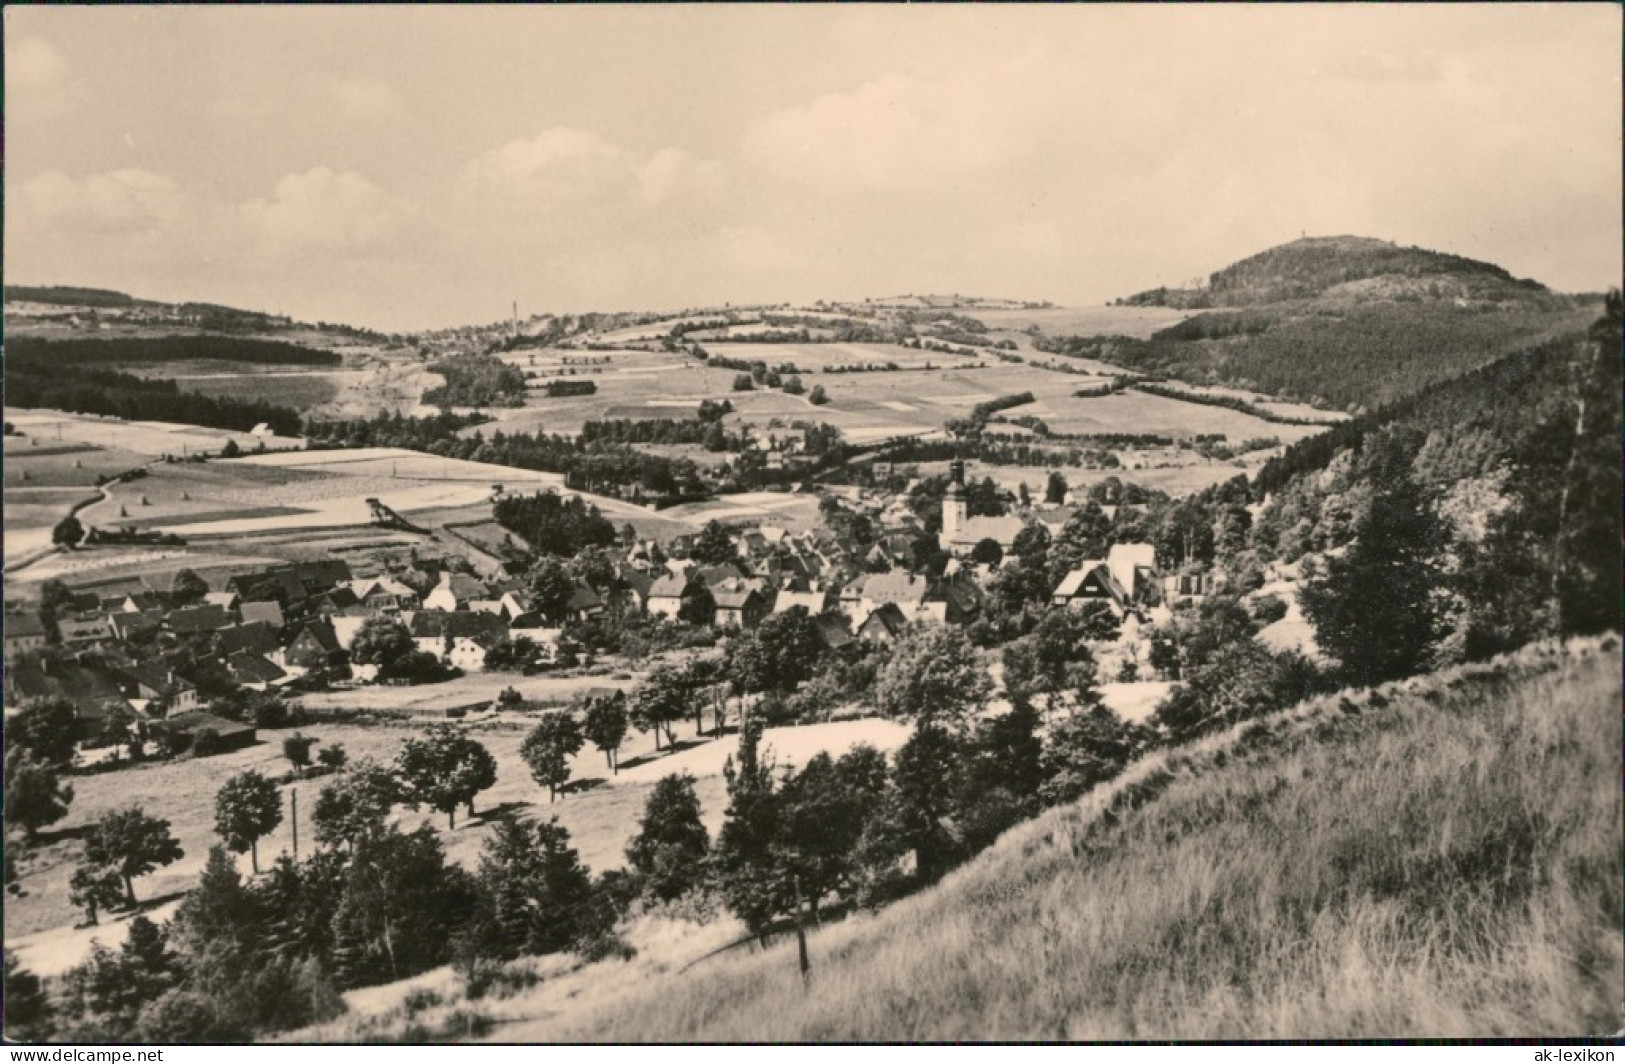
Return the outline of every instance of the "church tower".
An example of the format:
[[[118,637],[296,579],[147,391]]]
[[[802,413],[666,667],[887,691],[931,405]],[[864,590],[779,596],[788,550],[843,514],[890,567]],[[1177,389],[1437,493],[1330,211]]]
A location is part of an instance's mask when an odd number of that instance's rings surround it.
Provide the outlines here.
[[[964,474],[964,464],[962,460],[954,459],[950,467],[951,472],[950,481],[945,493],[942,506],[942,526],[941,545],[944,550],[951,550],[951,545],[964,525],[967,517],[968,506],[965,495]]]

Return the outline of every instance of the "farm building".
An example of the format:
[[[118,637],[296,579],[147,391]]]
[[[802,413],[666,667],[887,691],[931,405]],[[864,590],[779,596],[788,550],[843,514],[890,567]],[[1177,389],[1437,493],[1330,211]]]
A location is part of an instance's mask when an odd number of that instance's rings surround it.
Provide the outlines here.
[[[172,716],[151,725],[153,730],[171,736],[180,741],[180,745],[190,748],[196,746],[200,738],[212,733],[214,749],[218,752],[237,749],[251,745],[257,740],[256,731],[252,726],[235,722],[201,711],[193,711]]]

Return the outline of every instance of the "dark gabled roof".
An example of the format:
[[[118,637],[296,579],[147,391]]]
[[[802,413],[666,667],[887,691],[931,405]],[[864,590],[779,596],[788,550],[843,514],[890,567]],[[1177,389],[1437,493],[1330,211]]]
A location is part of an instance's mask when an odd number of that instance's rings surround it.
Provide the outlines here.
[[[603,606],[600,596],[589,587],[578,583],[574,587],[566,607],[571,610],[589,610]]]
[[[414,638],[453,637],[501,640],[507,636],[508,624],[501,616],[481,612],[461,611],[420,610],[412,613],[407,627]]]
[[[725,562],[718,565],[701,567],[695,571],[695,576],[713,590],[720,584],[731,579],[743,579],[746,574],[740,567],[731,562]]]
[[[244,602],[239,606],[239,614],[243,625],[263,622],[277,629],[283,627],[286,622],[280,604],[274,601]]]
[[[442,587],[448,587],[455,598],[459,601],[488,598],[487,588],[481,581],[466,574],[451,573],[435,588],[436,592]]]
[[[42,637],[47,634],[47,629],[36,611],[26,613],[9,613],[4,615],[3,624],[4,638],[12,638]]]
[[[730,609],[737,610],[744,609],[750,602],[753,597],[760,605],[764,602],[761,595],[755,588],[728,586],[717,590],[713,594],[716,609]]]
[[[900,608],[895,603],[886,603],[873,610],[858,630],[860,635],[866,632],[872,633],[883,628],[888,635],[895,636],[901,634],[907,626],[907,621]]]
[[[229,613],[218,606],[208,604],[172,610],[166,615],[165,624],[173,631],[187,633],[210,632],[232,626],[234,622]]]
[[[275,652],[279,645],[279,628],[262,621],[253,621],[217,633],[215,646],[217,654],[223,657],[240,652],[247,652],[255,654],[266,654]]]
[[[212,729],[221,738],[246,734],[252,735],[255,730],[252,726],[233,721],[202,711],[191,711],[169,716],[156,724],[167,730],[193,735],[205,729]]]
[[[289,567],[300,582],[310,590],[315,591],[335,587],[350,580],[352,576],[348,563],[341,559],[320,559],[294,563]]]
[[[823,615],[814,619],[820,636],[829,649],[838,650],[855,642],[857,638],[851,633],[846,617],[834,615]]]
[[[313,641],[323,650],[330,653],[336,652],[342,649],[331,623],[324,620],[313,620],[307,622],[298,629],[289,645],[304,641]]]
[[[237,683],[269,683],[286,677],[287,672],[263,656],[242,651],[228,655],[224,663]]]
[[[99,670],[82,666],[57,664],[47,668],[36,662],[21,662],[7,670],[9,685],[18,697],[24,699],[58,697],[67,699],[78,708],[108,703],[128,704],[113,677]]]

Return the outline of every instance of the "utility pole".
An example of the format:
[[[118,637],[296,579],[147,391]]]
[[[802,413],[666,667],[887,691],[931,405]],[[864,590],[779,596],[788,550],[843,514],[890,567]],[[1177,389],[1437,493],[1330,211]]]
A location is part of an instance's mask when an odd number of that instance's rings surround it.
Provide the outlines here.
[[[809,981],[810,965],[804,925],[802,915],[803,906],[799,874],[793,878],[795,893],[795,926],[797,938],[799,966],[804,985]]]
[[[291,818],[292,824],[292,838],[293,858],[296,864],[298,860],[298,811],[297,788],[291,789],[292,814]]]

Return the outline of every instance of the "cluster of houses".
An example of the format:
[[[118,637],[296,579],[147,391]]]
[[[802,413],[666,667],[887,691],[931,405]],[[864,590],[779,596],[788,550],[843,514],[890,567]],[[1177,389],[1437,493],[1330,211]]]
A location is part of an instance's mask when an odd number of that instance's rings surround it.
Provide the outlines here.
[[[767,525],[741,530],[731,538],[736,557],[709,565],[686,556],[700,537],[681,537],[664,548],[649,540],[625,539],[611,558],[615,577],[600,588],[577,581],[561,611],[556,601],[545,618],[525,580],[506,576],[486,580],[416,556],[388,572],[356,577],[343,559],[289,562],[231,576],[224,586],[181,603],[139,581],[77,590],[55,608],[49,627],[38,612],[5,614],[5,705],[59,695],[79,706],[86,730],[93,731],[110,715],[173,719],[200,710],[197,665],[208,661],[213,680],[260,692],[289,685],[312,671],[348,667],[354,680],[375,680],[377,667],[350,664],[348,654],[362,629],[373,617],[395,617],[419,649],[464,672],[482,671],[494,646],[524,638],[536,646],[538,664],[560,661],[572,645],[568,630],[608,612],[646,614],[734,632],[755,629],[766,617],[800,607],[813,617],[830,647],[894,642],[912,625],[972,624],[986,608],[986,587],[997,565],[973,560],[976,545],[991,539],[1006,553],[1028,520],[1062,528],[1073,511],[1065,506],[1033,510],[1025,517],[969,517],[961,467],[957,464],[943,500],[941,544],[951,556],[941,576],[925,576],[908,568],[919,533],[913,514],[875,513],[884,531],[875,543],[855,551],[828,528],[794,533]],[[1054,589],[1050,603],[1059,609],[1103,602],[1123,619],[1127,639],[1145,622],[1162,623],[1167,605],[1208,593],[1204,576],[1161,576],[1151,544],[1122,542],[1067,574]]]

